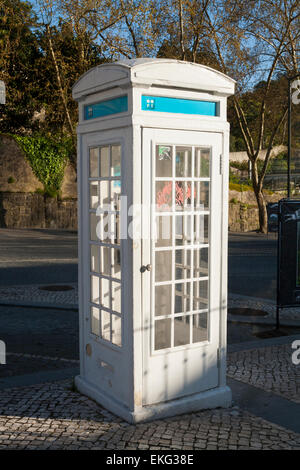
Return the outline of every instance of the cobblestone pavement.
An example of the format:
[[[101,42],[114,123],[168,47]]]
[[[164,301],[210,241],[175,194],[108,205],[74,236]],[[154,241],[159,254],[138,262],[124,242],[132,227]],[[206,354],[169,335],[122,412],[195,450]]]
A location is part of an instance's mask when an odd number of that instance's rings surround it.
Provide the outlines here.
[[[74,306],[78,305],[78,288],[77,283],[68,283],[67,285],[73,288],[72,290],[66,291],[52,291],[40,290],[47,285],[32,285],[10,286],[0,288],[0,301],[21,303],[23,301],[27,303],[32,302],[32,304],[51,304],[63,306]],[[250,308],[267,312],[266,316],[260,318],[276,320],[276,305],[270,301],[265,301],[264,299],[244,298],[241,295],[229,294],[228,307],[231,308],[236,308],[240,307],[245,308]],[[295,320],[300,322],[300,308],[291,308],[287,309],[282,309],[280,313],[281,319],[286,320]],[[229,318],[236,319],[236,317],[232,314]],[[54,284],[59,288],[60,284]]]
[[[23,302],[21,301],[36,303],[40,303],[64,305],[78,305],[78,289],[76,283],[69,283],[62,286],[68,285],[73,288],[71,290],[63,291],[49,291],[40,289],[44,287],[49,286],[49,284],[12,286],[0,288],[0,301],[12,301]],[[58,289],[62,284],[56,284],[55,285]]]
[[[235,407],[224,410],[211,410],[159,420],[144,424],[130,425],[108,412],[89,399],[71,390],[71,382],[54,383],[2,391],[0,397],[0,449],[108,449],[112,450],[127,449],[157,450],[246,449],[300,449],[300,435],[292,432],[256,417]]]
[[[225,410],[210,410],[133,426],[116,417],[86,397],[82,396],[73,390],[72,381],[66,381],[5,390],[0,391],[0,448],[11,449],[133,449],[173,450],[222,449],[300,449],[300,435],[257,417],[237,407]],[[0,369],[0,377],[27,374],[35,371],[68,368],[78,364],[78,313],[70,311],[2,306],[0,318],[1,337],[7,344],[7,365]],[[265,347],[228,354],[228,375],[235,379],[281,396],[296,403],[300,402],[299,395],[300,369],[291,363],[291,344],[280,346]],[[31,295],[27,300],[56,304],[72,304],[77,302],[76,284],[74,290],[65,292],[40,291],[36,285],[20,289],[19,295]],[[229,323],[229,343],[255,339],[255,332],[263,326]],[[266,309],[273,315],[274,305],[253,299],[231,298],[228,305]],[[0,300],[2,294],[11,295],[11,288],[2,288],[0,292]]]
[[[241,296],[233,294],[229,294],[228,305],[229,308],[248,308],[256,310],[262,310],[268,313],[268,315],[259,318],[270,319],[275,320],[276,316],[276,306],[275,302],[267,301],[263,299],[259,299],[246,297],[244,298]],[[289,308],[285,309],[280,309],[280,318],[283,320],[295,320],[300,322],[300,308]],[[237,317],[234,315],[229,315],[229,318],[235,319]]]
[[[291,357],[293,351],[290,343],[278,346],[274,346],[250,350],[229,353],[227,357],[227,370],[228,376],[242,382],[250,384],[269,392],[280,395],[289,400],[300,403],[300,365],[297,366],[292,363]]]

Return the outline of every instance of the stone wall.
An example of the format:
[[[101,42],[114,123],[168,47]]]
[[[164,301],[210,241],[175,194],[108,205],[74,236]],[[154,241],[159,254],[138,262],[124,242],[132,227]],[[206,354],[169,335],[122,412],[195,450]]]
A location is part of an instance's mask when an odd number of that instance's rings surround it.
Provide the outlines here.
[[[229,231],[238,232],[246,232],[255,230],[259,228],[259,214],[255,195],[253,191],[244,191],[242,192],[231,190],[229,192],[229,219],[228,223]],[[264,191],[264,196],[267,204],[277,202],[286,196],[286,192],[278,192],[270,194],[268,191]]]
[[[229,160],[231,161],[240,162],[247,161],[248,163],[248,157],[247,152],[243,151],[245,152],[230,152],[229,155]],[[287,152],[287,146],[281,145],[279,145],[272,148],[271,153],[271,157],[274,157],[283,152]],[[258,158],[262,160],[265,158],[267,150],[265,150],[267,149],[259,151],[259,153]]]
[[[238,203],[229,203],[229,214],[228,227],[229,231],[234,232],[246,232],[255,230],[259,228],[259,223],[258,208],[254,207],[247,207],[247,205]]]
[[[30,165],[25,158],[23,151],[13,137],[4,134],[0,134],[0,191],[3,192],[30,193],[39,190],[43,190],[43,184],[37,179],[32,170]],[[65,169],[61,190],[62,198],[77,198],[77,178],[75,170],[69,162]]]
[[[33,192],[39,189],[43,189],[43,185],[39,181],[34,174],[29,163],[25,160],[24,155],[18,144],[11,136],[5,135],[0,135],[0,187],[1,191],[18,192]]]
[[[54,198],[45,197],[41,194],[32,193],[0,192],[0,227],[5,228],[43,228],[62,229],[77,230],[77,199],[68,199],[60,201]],[[250,206],[246,203],[234,202],[236,203],[229,203],[229,220],[228,226],[230,231],[239,232],[245,232],[255,230],[259,227],[258,211],[257,207]]]
[[[77,200],[73,199],[58,201],[57,199],[46,197],[40,194],[31,193],[5,192],[0,192],[0,227],[5,228],[45,228],[62,229],[77,230]]]

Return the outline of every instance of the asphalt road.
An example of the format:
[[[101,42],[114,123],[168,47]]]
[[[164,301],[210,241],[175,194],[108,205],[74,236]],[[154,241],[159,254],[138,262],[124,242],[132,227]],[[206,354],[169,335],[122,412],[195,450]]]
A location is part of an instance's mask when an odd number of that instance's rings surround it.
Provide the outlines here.
[[[77,282],[77,233],[69,231],[47,230],[42,230],[0,229],[0,286],[31,284],[62,283]]]
[[[77,281],[77,236],[75,232],[51,230],[20,230],[0,229],[0,286],[47,283],[68,283]],[[253,233],[241,234],[229,233],[229,262],[228,266],[229,278],[229,292],[245,295],[271,299],[275,300],[276,284],[276,239],[274,234],[266,235]]]
[[[228,284],[229,292],[254,297],[276,300],[276,282],[277,260],[277,235],[273,234],[268,235],[251,232],[240,234],[230,233],[229,237]]]
[[[3,305],[0,308],[0,336],[7,346],[7,364],[0,369],[0,382],[9,377],[70,367],[70,363],[57,360],[48,361],[43,357],[78,359],[78,311],[7,306]],[[48,230],[16,230],[0,229],[0,286],[35,284],[69,283],[77,281],[77,234],[73,232]],[[229,234],[229,291],[241,294],[271,298],[275,295],[276,261],[276,239],[258,234]],[[256,340],[255,331],[263,327],[228,323],[228,344]],[[30,354],[36,356],[28,358],[22,354]]]

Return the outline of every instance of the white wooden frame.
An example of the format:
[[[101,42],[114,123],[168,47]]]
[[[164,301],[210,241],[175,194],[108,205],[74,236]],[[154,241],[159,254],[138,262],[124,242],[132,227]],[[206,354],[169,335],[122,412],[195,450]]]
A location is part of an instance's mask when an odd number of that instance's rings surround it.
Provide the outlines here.
[[[79,274],[80,350],[81,371],[75,382],[80,390],[129,421],[134,422],[196,409],[218,406],[229,406],[231,395],[226,383],[226,316],[227,294],[227,208],[229,127],[226,121],[226,99],[234,90],[234,82],[222,74],[204,66],[165,59],[159,60],[141,60],[102,65],[86,73],[73,87],[73,97],[79,101],[78,149],[78,179],[79,197],[78,204],[79,226]],[[145,317],[144,285],[151,273],[141,274],[140,269],[143,263],[151,264],[151,259],[145,259],[145,241],[138,238],[139,226],[143,229],[144,215],[142,211],[129,221],[133,226],[134,239],[129,239],[123,242],[122,263],[127,267],[122,277],[127,294],[122,298],[123,324],[122,349],[109,345],[87,333],[86,307],[89,294],[86,281],[89,275],[86,253],[88,244],[85,221],[89,204],[86,185],[87,146],[121,142],[122,148],[122,187],[122,192],[128,196],[128,204],[140,205],[145,188],[142,183],[142,176],[145,169],[142,157],[143,133],[146,128],[154,130],[201,132],[211,136],[214,132],[222,135],[222,149],[220,159],[222,171],[220,188],[223,202],[219,212],[221,220],[221,237],[219,251],[221,266],[219,306],[218,351],[216,358],[218,362],[218,384],[216,388],[164,402],[149,405],[146,398],[147,392],[144,381],[146,371],[145,356],[145,332],[149,326],[150,318]],[[145,111],[141,110],[141,95],[162,96],[218,102],[219,112],[217,116],[199,116]],[[84,106],[126,94],[128,97],[128,112],[84,121],[83,112]],[[189,349],[197,350],[196,344]]]

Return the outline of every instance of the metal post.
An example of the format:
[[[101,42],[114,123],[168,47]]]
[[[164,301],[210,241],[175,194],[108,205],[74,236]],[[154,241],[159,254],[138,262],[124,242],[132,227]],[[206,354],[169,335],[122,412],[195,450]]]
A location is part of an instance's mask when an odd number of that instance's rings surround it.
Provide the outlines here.
[[[279,201],[278,204],[278,217],[277,246],[277,285],[276,306],[276,328],[278,331],[280,327],[279,306],[279,301],[280,281],[280,250],[281,230],[281,201]]]
[[[289,200],[290,198],[290,190],[291,170],[291,80],[289,77],[288,82],[288,159],[287,163],[288,165],[287,186],[287,196]]]
[[[287,185],[287,196],[289,200],[290,198],[290,194],[291,174],[291,82],[300,76],[300,72],[292,77],[288,77],[288,160],[287,164],[288,164]]]

